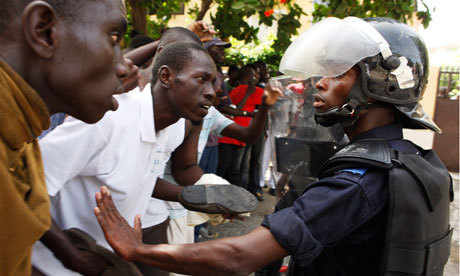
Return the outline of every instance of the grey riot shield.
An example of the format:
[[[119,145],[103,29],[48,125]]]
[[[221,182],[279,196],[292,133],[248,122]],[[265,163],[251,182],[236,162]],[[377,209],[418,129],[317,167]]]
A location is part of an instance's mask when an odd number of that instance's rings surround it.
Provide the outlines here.
[[[284,97],[280,98],[271,109],[269,115],[269,130],[272,141],[272,148],[276,149],[272,157],[278,172],[286,173],[292,175],[314,177],[318,176],[318,171],[321,165],[341,147],[339,146],[348,142],[342,128],[338,125],[327,128],[320,125],[314,120],[313,95],[316,91],[312,84],[310,79],[304,80],[299,80],[288,77],[280,77],[276,79],[281,82],[285,88],[284,93]]]

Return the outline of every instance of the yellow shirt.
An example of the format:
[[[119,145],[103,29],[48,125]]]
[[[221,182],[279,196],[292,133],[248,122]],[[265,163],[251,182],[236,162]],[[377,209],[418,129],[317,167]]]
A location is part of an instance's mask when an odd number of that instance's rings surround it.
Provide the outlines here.
[[[50,123],[48,110],[41,98],[18,74],[0,58],[0,188],[0,275],[14,276],[31,275],[31,247],[49,228],[52,221],[49,212],[49,200],[46,190],[42,161],[39,146],[36,138],[43,130],[48,128]]]

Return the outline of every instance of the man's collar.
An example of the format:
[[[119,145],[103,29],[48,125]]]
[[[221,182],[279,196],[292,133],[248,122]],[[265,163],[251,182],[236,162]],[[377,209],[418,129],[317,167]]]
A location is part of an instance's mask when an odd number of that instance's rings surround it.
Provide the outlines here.
[[[50,114],[45,104],[37,92],[8,65],[5,61],[0,58],[0,86],[2,91],[0,107],[0,122],[1,124],[0,135],[11,149],[18,149],[22,147],[25,142],[29,142],[39,136],[43,130],[49,128],[50,124]]]
[[[141,137],[142,141],[154,143],[157,141],[155,130],[154,116],[153,103],[153,97],[151,91],[151,87],[150,83],[144,87],[143,91],[137,91],[137,93],[142,93],[143,100],[141,106],[140,114],[141,126]]]
[[[403,139],[403,136],[402,127],[400,123],[395,123],[384,126],[375,128],[362,133],[356,136],[353,140],[354,141],[365,139],[377,138],[381,138],[390,141],[390,140],[394,140]]]

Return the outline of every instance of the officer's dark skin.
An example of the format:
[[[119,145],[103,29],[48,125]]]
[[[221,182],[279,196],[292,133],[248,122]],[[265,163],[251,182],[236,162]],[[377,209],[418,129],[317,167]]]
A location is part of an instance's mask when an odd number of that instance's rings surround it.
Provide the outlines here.
[[[146,245],[142,243],[140,218],[136,216],[134,229],[130,227],[128,223],[121,217],[113,203],[109,192],[106,187],[102,187],[101,192],[96,194],[97,207],[95,209],[95,213],[107,240],[118,254],[126,260],[146,263],[165,270],[186,274],[199,275],[247,275],[259,268],[276,260],[283,258],[289,254],[277,241],[268,228],[262,226],[243,236],[227,238],[193,244],[173,245]],[[323,78],[315,85],[319,91],[315,98],[314,107],[319,111],[325,111],[331,107],[343,105],[345,98],[359,75],[359,70],[354,67],[338,77]],[[391,108],[378,107],[363,111],[356,122],[346,133],[352,138],[361,133],[371,129],[392,123],[395,119]]]

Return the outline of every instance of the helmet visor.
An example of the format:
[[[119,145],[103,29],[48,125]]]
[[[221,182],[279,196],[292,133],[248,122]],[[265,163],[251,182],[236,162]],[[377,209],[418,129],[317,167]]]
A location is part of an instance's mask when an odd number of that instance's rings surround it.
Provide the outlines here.
[[[348,17],[342,20],[334,17],[329,17],[313,25],[290,45],[284,54],[280,64],[280,71],[287,75],[303,79],[309,78],[314,76],[331,77],[342,74],[364,58],[373,56],[381,52],[382,47],[388,49],[388,44],[373,27],[361,19],[354,17]]]

